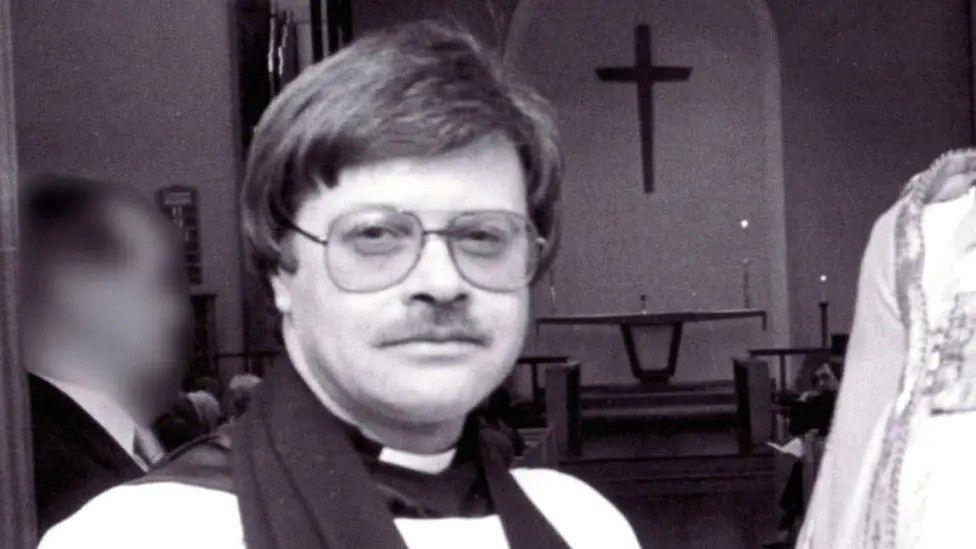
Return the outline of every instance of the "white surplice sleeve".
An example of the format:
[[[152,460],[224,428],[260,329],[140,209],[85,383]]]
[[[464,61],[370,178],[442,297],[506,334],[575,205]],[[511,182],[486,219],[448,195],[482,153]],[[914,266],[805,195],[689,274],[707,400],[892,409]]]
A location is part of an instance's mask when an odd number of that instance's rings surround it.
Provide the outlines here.
[[[853,325],[845,362],[844,375],[826,449],[797,547],[807,549],[836,548],[839,538],[847,538],[847,530],[853,527],[865,502],[856,500],[864,496],[865,475],[869,476],[875,457],[867,455],[876,425],[897,393],[904,360],[906,340],[898,309],[895,284],[895,234],[896,218],[901,205],[900,201],[880,217],[875,223],[862,260]]]

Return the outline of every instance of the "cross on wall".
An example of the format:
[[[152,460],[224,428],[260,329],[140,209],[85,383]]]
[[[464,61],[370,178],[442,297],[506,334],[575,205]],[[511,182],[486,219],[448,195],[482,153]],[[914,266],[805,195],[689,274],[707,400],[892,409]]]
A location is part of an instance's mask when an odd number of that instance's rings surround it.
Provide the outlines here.
[[[597,76],[601,81],[612,82],[636,82],[641,147],[643,182],[644,193],[654,193],[653,122],[653,85],[657,82],[668,82],[687,81],[690,77],[693,68],[680,66],[655,66],[652,61],[650,29],[647,24],[638,24],[635,29],[635,64],[630,66],[600,67],[596,69]]]

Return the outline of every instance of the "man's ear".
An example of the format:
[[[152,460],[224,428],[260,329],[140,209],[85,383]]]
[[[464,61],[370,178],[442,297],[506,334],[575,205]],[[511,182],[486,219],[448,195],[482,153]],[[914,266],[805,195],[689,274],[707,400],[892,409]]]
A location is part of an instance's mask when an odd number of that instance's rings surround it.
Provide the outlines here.
[[[269,275],[269,280],[273,294],[275,307],[283,316],[287,316],[291,311],[292,302],[291,295],[291,285],[292,273],[284,272],[280,269]]]

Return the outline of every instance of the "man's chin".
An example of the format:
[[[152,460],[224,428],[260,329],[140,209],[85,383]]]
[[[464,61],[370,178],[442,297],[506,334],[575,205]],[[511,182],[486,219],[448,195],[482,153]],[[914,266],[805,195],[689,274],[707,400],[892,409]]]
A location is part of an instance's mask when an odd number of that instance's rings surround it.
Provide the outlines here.
[[[395,417],[406,418],[413,422],[427,423],[445,421],[465,416],[505,380],[512,366],[501,364],[496,356],[487,356],[483,347],[453,349],[438,346],[438,353],[421,352],[419,346],[407,348],[389,348],[375,364],[382,364],[385,371],[381,377],[376,378],[373,389],[382,389],[382,394],[374,394],[374,401]]]
[[[425,424],[452,421],[464,417],[488,395],[484,393],[484,385],[480,383],[477,388],[465,385],[470,384],[470,377],[466,383],[452,383],[445,379],[418,380],[418,384],[412,384],[408,386],[391,387],[392,391],[387,392],[378,399],[386,410],[386,414],[392,418],[411,423]],[[491,383],[485,380],[485,384]]]
[[[478,403],[471,403],[466,400],[459,400],[426,398],[421,400],[391,402],[385,403],[386,414],[392,419],[405,424],[430,425],[463,420]]]

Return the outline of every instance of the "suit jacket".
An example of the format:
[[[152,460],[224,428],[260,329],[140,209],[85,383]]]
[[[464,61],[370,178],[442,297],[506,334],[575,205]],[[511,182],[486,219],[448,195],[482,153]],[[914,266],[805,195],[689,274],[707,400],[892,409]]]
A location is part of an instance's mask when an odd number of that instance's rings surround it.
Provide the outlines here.
[[[61,391],[41,378],[31,375],[29,381],[34,461],[34,478],[38,517],[38,528],[41,533],[75,512],[89,500],[105,490],[144,475],[143,471],[135,461],[88,413]]]

